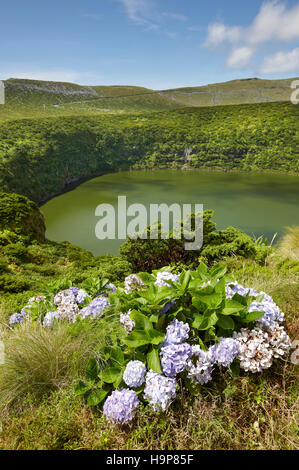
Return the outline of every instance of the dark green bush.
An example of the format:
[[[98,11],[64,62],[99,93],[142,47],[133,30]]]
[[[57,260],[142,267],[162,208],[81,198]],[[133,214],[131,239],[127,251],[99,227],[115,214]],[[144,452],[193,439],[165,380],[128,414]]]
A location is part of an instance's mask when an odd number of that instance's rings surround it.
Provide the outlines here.
[[[6,274],[0,276],[0,291],[4,292],[13,293],[17,293],[22,292],[28,289],[29,289],[30,284],[27,280],[20,279],[15,276],[14,276]]]
[[[25,262],[29,260],[29,256],[27,248],[20,242],[16,242],[18,243],[7,245],[3,250],[2,248],[2,253],[4,253],[9,262],[12,262],[18,264]]]
[[[159,225],[158,240],[142,239],[132,240],[128,238],[124,244],[120,247],[120,254],[128,259],[132,264],[133,272],[145,271],[150,272],[154,269],[158,269],[166,265],[181,265],[193,268],[198,264],[198,260],[202,259],[211,264],[217,261],[230,256],[235,256],[247,258],[256,256],[257,250],[252,238],[238,229],[231,227],[224,230],[216,231],[216,225],[211,219],[214,213],[212,210],[204,211],[203,222],[203,244],[201,250],[187,251],[184,246],[185,242],[183,238],[180,240],[174,239],[170,233],[170,239],[161,239],[161,225]],[[149,236],[150,227],[147,227],[147,232]]]

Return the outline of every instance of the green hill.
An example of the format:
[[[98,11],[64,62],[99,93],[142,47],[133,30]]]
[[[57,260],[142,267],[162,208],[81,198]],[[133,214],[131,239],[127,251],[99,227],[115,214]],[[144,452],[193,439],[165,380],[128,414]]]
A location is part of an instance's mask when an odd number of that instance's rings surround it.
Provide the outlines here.
[[[290,85],[293,79],[277,80],[265,80],[253,78],[253,79],[234,80],[228,82],[197,87],[182,88],[157,91],[142,87],[130,86],[83,86],[70,83],[52,82],[22,79],[11,79],[4,81],[6,101],[5,105],[0,105],[0,119],[5,120],[27,117],[38,117],[85,114],[121,113],[126,112],[135,113],[179,109],[183,107],[199,107],[251,103],[286,101],[290,99],[291,90]]]

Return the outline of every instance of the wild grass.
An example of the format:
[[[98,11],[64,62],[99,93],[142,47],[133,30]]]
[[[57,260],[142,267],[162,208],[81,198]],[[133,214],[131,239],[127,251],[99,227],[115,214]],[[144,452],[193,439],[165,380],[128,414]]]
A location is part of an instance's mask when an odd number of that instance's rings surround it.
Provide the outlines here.
[[[115,327],[113,319],[109,324],[100,320],[81,323],[74,325],[69,325],[61,322],[56,324],[53,329],[45,328],[38,322],[27,322],[5,334],[3,339],[5,347],[5,364],[0,367],[0,408],[4,408],[14,404],[18,404],[28,393],[37,400],[53,391],[70,386],[77,377],[84,375],[89,358],[95,357],[103,361],[103,349],[112,342],[110,335]]]
[[[77,397],[75,397],[71,389],[56,391],[38,406],[28,397],[25,410],[21,415],[13,413],[2,418],[2,432],[0,432],[0,449],[67,449],[80,450],[85,449],[106,450],[110,449],[117,450],[173,450],[186,449],[199,450],[214,449],[239,450],[243,449],[258,450],[299,449],[298,420],[299,414],[298,400],[294,391],[294,366],[282,366],[263,376],[242,377],[234,381],[224,377],[216,386],[204,387],[196,399],[181,393],[166,413],[160,414],[154,413],[148,406],[143,408],[131,425],[120,427],[107,424],[100,411],[89,408]]]
[[[279,252],[283,257],[293,259],[291,260],[299,261],[299,226],[295,226],[293,227],[287,227],[287,233],[282,239],[278,246]]]
[[[98,324],[93,332],[83,330],[75,324],[69,329],[61,324],[51,331],[42,329],[39,325],[26,325],[9,333],[6,349],[8,364],[0,373],[0,398],[2,402],[2,410],[0,414],[0,449],[77,449],[116,450],[155,449],[159,450],[182,449],[198,450],[205,449],[240,449],[258,450],[299,449],[299,430],[298,367],[289,361],[280,362],[261,374],[242,373],[239,377],[234,379],[227,373],[220,375],[218,379],[200,389],[198,396],[193,397],[183,391],[179,391],[176,399],[166,413],[157,414],[145,405],[130,426],[118,427],[107,424],[100,408],[94,409],[87,406],[84,400],[74,395],[73,383],[75,378],[84,373],[88,355],[96,351],[100,358],[103,343],[111,341],[111,335],[106,332],[110,329],[117,333],[112,317],[110,323]],[[298,285],[298,263],[283,260],[275,253],[267,259],[263,267],[251,260],[228,259],[224,262],[240,283],[269,293],[285,313],[287,330],[292,340],[298,339],[299,328],[298,315],[299,300]]]

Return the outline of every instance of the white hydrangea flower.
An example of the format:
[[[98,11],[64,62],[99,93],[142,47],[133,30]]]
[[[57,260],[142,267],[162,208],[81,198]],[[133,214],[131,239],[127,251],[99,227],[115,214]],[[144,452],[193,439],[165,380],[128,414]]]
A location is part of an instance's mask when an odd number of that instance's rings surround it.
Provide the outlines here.
[[[73,302],[71,303],[76,303],[76,296],[73,291],[72,289],[66,289],[62,291],[61,291],[54,296],[54,304],[58,306],[59,305],[63,303],[68,303]]]
[[[59,313],[56,311],[48,311],[44,317],[43,322],[43,327],[47,327],[52,328],[54,320],[54,319],[58,319],[59,321]]]
[[[179,279],[178,275],[165,271],[161,272],[158,272],[156,278],[155,285],[160,286],[166,286],[170,287],[170,284],[165,281],[170,280],[176,283],[180,280]]]
[[[119,320],[121,324],[125,329],[128,333],[130,333],[134,330],[135,326],[135,321],[130,318],[130,314],[131,310],[130,310],[125,314],[120,314],[120,320]]]
[[[66,297],[65,297],[63,302],[61,302],[58,306],[57,310],[57,314],[60,319],[66,320],[71,323],[75,323],[78,313],[79,315],[79,308],[76,302],[73,302],[70,298]]]
[[[146,376],[146,384],[144,390],[144,398],[148,400],[152,407],[156,411],[165,411],[169,405],[176,395],[176,381],[174,378],[166,377],[162,374],[150,370]]]
[[[271,367],[274,358],[282,357],[286,355],[290,349],[290,339],[283,328],[276,325],[267,330],[259,328],[252,329],[254,330],[243,329],[238,333],[234,332],[234,338],[240,343],[239,348],[239,353],[237,357],[240,361],[240,367],[246,371],[249,371],[255,373]]]
[[[144,288],[145,286],[143,282],[137,275],[133,274],[128,276],[125,278],[125,293],[128,294],[129,294],[137,290]]]

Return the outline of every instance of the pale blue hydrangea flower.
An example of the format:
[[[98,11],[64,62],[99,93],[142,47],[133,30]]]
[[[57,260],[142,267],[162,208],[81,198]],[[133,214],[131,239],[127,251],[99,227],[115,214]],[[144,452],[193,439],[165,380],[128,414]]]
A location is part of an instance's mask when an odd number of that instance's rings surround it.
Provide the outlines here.
[[[158,272],[157,275],[155,283],[155,285],[160,286],[169,286],[170,288],[170,284],[165,281],[170,280],[173,282],[178,283],[179,279],[177,275],[166,271],[163,272]]]
[[[267,328],[284,321],[284,314],[277,305],[276,305],[271,297],[267,296],[268,298],[267,300],[263,299],[261,302],[253,301],[250,305],[249,312],[259,311],[264,312],[264,316],[257,320],[258,324],[263,327]]]
[[[83,305],[84,303],[85,298],[89,295],[88,294],[84,289],[78,289],[76,296],[76,302],[79,304]]]
[[[135,361],[130,361],[127,365],[125,370],[123,374],[123,379],[127,386],[134,388],[140,387],[144,382],[145,380],[146,368],[144,364],[140,361],[138,360],[133,360]]]
[[[187,340],[189,336],[189,334],[190,328],[188,324],[183,322],[176,319],[174,319],[168,326],[166,329],[166,334],[165,339],[163,343],[163,345],[174,344],[179,344]]]
[[[10,316],[9,323],[12,327],[13,326],[17,324],[21,324],[24,320],[25,315],[21,313],[15,313]]]
[[[213,356],[216,362],[224,367],[228,367],[235,359],[239,352],[239,345],[238,341],[237,341],[232,338],[220,338],[220,342],[212,346],[211,349],[213,352]]]
[[[147,399],[152,406],[155,411],[165,411],[169,405],[176,395],[176,379],[167,377],[162,374],[150,370],[146,376],[146,384],[144,390],[144,398]]]
[[[56,311],[48,311],[44,317],[43,322],[43,327],[50,327],[50,329],[53,325],[54,319],[59,319],[59,313]]]
[[[164,374],[169,377],[173,377],[177,374],[182,372],[187,366],[189,360],[192,354],[191,346],[187,343],[180,344],[170,344],[161,348],[161,366]]]
[[[116,286],[112,283],[109,283],[105,285],[105,289],[109,290],[112,293],[116,292],[117,290]]]
[[[110,304],[109,300],[105,297],[97,297],[86,307],[81,310],[80,315],[84,318],[90,317],[97,318],[101,317],[104,313],[106,309],[110,306]]]
[[[225,289],[226,291],[226,298],[231,299],[237,293],[242,296],[244,297],[248,294],[250,296],[256,297],[260,294],[257,291],[251,288],[246,288],[242,286],[242,285],[235,281],[228,284]]]
[[[114,390],[110,396],[106,400],[104,404],[103,410],[106,417],[108,421],[119,424],[124,424],[130,422],[134,418],[139,404],[139,400],[137,394],[132,390],[122,388]]]

